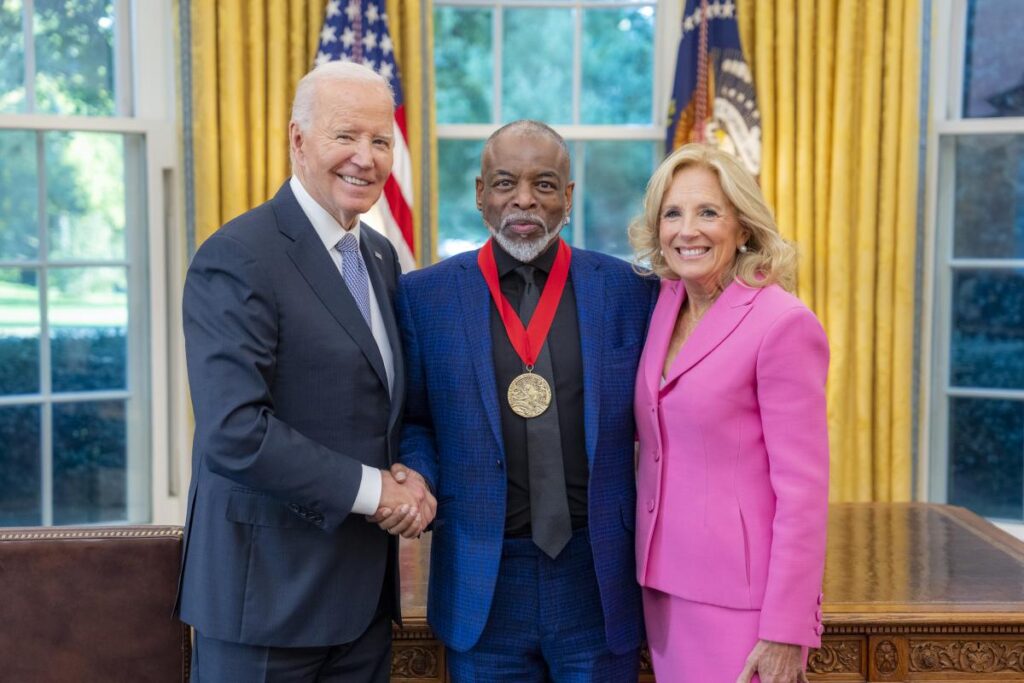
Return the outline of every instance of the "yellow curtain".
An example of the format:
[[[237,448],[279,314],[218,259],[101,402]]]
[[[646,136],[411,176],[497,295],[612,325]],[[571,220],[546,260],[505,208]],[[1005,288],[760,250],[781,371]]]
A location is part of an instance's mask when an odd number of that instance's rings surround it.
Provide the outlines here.
[[[414,185],[415,251],[420,266],[433,263],[433,254],[436,250],[437,219],[436,212],[427,209],[438,206],[437,190],[437,142],[434,121],[433,75],[432,4],[431,0],[386,0],[389,27],[401,76],[412,161]],[[424,253],[424,229],[430,230],[430,253]],[[430,167],[424,174],[424,159],[428,160]],[[424,221],[424,216],[430,216],[430,221]],[[429,179],[425,186],[425,177]]]
[[[821,317],[829,336],[832,352],[828,392],[832,460],[831,497],[833,501],[906,501],[911,495],[911,407],[919,116],[920,0],[773,0],[739,0],[737,9],[743,43],[754,73],[763,125],[763,161],[761,184],[785,237],[796,240],[801,256],[797,294]]]
[[[193,142],[197,243],[202,241],[226,221],[269,198],[289,175],[287,128],[295,83],[310,69],[323,19],[324,2],[317,0],[195,0],[191,3]]]
[[[290,174],[287,132],[291,103],[298,80],[310,69],[315,55],[327,0],[193,0],[191,6],[192,108],[197,243],[202,241],[223,223],[270,198]],[[424,86],[424,70],[431,67],[430,46],[424,44],[420,3],[407,0],[386,0],[390,29],[402,75],[413,164],[416,222],[426,206],[422,184],[424,154],[436,164],[436,155],[427,152],[435,143],[432,125],[424,126],[424,111],[432,111],[432,88]],[[416,228],[417,253],[422,261],[420,231]],[[430,11],[423,12],[429,22]]]

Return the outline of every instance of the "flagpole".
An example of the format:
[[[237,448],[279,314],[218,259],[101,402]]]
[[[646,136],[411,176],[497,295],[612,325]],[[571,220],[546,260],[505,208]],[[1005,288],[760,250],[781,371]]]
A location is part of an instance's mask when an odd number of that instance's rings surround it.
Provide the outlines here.
[[[692,141],[701,142],[705,141],[705,127],[708,116],[708,100],[709,96],[708,77],[708,13],[707,0],[702,0],[700,15],[700,34],[698,46],[698,67],[697,71],[695,117],[694,124],[691,134]]]

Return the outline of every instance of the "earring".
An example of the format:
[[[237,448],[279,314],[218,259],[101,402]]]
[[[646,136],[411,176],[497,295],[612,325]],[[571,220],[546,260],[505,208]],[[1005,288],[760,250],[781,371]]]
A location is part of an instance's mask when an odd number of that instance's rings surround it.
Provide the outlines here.
[[[744,254],[748,252],[748,248],[746,244],[741,244],[738,248],[739,253],[744,253]]]

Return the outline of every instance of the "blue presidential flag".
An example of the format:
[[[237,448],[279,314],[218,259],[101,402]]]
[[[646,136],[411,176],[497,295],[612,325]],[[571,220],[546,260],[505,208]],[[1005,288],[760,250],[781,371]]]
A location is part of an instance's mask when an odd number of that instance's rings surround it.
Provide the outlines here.
[[[690,141],[703,141],[712,143],[736,155],[753,174],[759,174],[761,153],[761,124],[751,71],[743,55],[736,18],[736,3],[732,0],[686,0],[666,135],[666,153]]]

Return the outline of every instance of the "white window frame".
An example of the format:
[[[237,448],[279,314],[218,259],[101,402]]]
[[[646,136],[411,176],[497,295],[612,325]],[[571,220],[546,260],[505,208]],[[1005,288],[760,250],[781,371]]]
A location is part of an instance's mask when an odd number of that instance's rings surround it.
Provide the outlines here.
[[[959,396],[1024,400],[1024,390],[956,388],[949,386],[952,326],[951,286],[954,268],[1024,268],[1024,259],[956,259],[953,252],[955,160],[951,148],[961,135],[1024,134],[1024,117],[966,118],[961,117],[968,0],[936,0],[932,6],[931,49],[929,68],[929,109],[926,143],[924,223],[925,227],[922,299],[920,412],[919,417],[920,437],[917,461],[916,498],[944,504],[948,499],[949,436],[948,432],[949,398]],[[1023,539],[1024,523],[1005,520],[992,520]]]
[[[129,366],[129,387],[122,391],[92,392],[82,396],[93,400],[109,393],[112,398],[129,398],[126,419],[127,518],[104,523],[131,522],[180,523],[183,518],[188,477],[188,423],[179,299],[185,264],[185,251],[179,167],[180,147],[176,112],[172,0],[115,0],[115,55],[131,55],[126,59],[115,58],[116,116],[102,117],[37,114],[0,114],[0,130],[55,131],[85,131],[139,135],[144,149],[135,154],[126,148],[126,192],[129,213],[135,213],[134,222],[146,221],[143,233],[126,232],[126,258],[111,265],[128,266]],[[42,431],[42,523],[52,524],[52,450],[46,442],[52,435],[52,427],[44,412]],[[38,398],[0,397],[0,405],[40,404],[46,412],[53,400],[43,385]],[[45,313],[46,299],[45,276],[39,281],[42,310],[41,354],[48,356]],[[26,73],[34,72],[33,47],[26,45]],[[37,261],[2,263],[11,267],[44,267]],[[26,102],[33,101],[32,76],[27,76]],[[34,0],[25,0],[24,6],[32,11]],[[31,26],[25,26],[25,34],[31,39]],[[144,168],[130,167],[140,161]]]
[[[577,229],[572,230],[573,247],[585,247],[587,229],[583,214],[586,183],[582,161],[585,143],[593,141],[646,141],[657,144],[663,142],[666,134],[665,126],[679,40],[681,36],[682,3],[663,0],[434,0],[433,7],[487,8],[493,10],[492,21],[493,69],[492,121],[488,123],[464,124],[440,124],[436,126],[438,140],[485,140],[501,126],[503,23],[503,9],[575,9],[574,29],[573,118],[579,121],[582,81],[583,9],[616,9],[655,5],[655,17],[651,123],[602,125],[550,123],[553,128],[564,137],[578,163],[573,170],[576,191],[572,220]],[[655,166],[660,159],[656,154]]]

